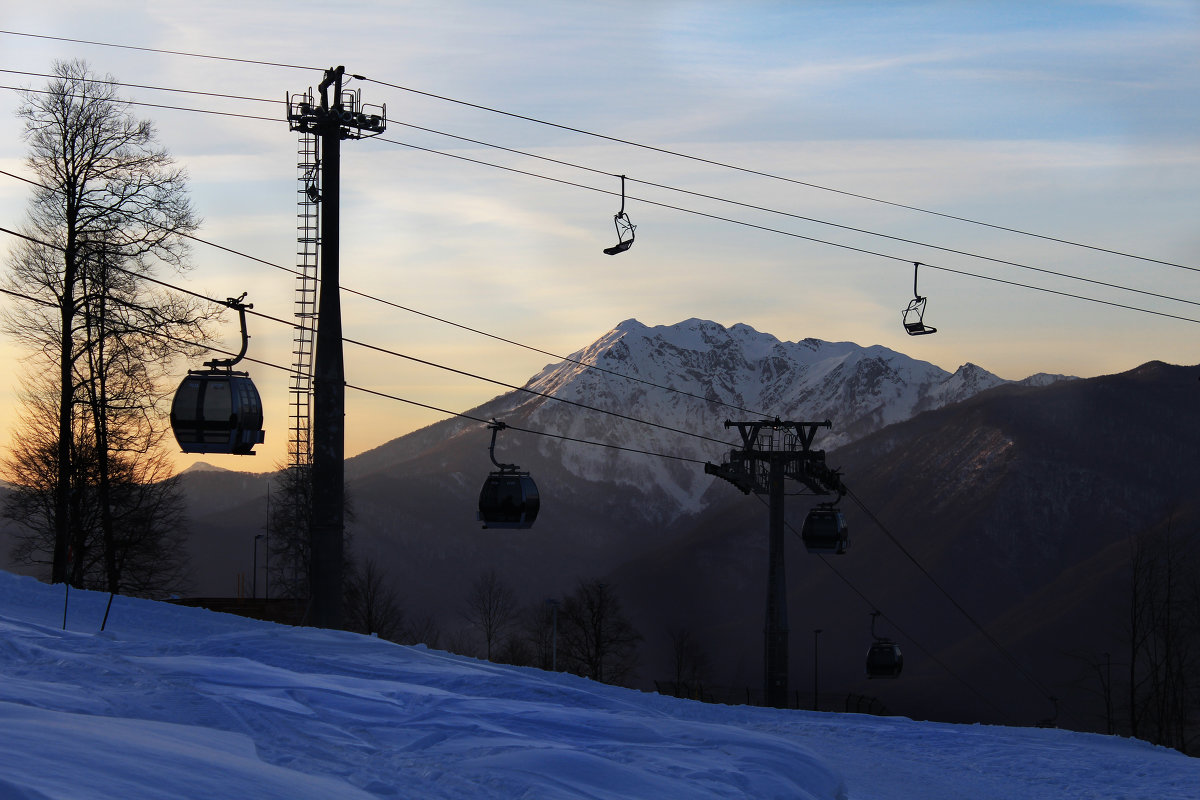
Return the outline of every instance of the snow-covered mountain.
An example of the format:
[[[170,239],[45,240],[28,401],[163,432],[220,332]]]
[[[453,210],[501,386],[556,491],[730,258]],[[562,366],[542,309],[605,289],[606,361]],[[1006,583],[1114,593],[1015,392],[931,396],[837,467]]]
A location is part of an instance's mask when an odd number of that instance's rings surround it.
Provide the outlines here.
[[[538,395],[516,392],[502,399],[488,412],[500,418],[521,418],[523,425],[560,436],[606,443],[698,461],[721,461],[734,442],[723,421],[771,418],[832,422],[832,428],[820,432],[815,446],[830,450],[919,413],[961,401],[1007,381],[970,362],[952,373],[884,347],[808,339],[790,343],[741,323],[728,328],[717,323],[693,318],[670,326],[649,327],[631,318],[561,363],[549,365],[525,384]],[[601,448],[563,447],[551,438],[538,442],[539,451],[582,479],[617,482],[635,487],[655,486],[672,497],[676,513],[699,511],[711,482],[694,468],[681,468],[681,462],[657,457],[634,458]],[[1042,386],[1062,377],[1038,375],[1026,380]],[[587,410],[581,405],[626,416],[622,418]]]

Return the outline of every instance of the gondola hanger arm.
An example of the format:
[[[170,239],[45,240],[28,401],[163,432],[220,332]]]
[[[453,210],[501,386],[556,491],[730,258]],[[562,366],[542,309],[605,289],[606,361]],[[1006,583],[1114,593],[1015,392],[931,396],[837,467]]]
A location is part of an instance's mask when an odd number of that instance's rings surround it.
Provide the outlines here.
[[[487,426],[492,432],[491,442],[489,446],[489,456],[493,464],[501,471],[517,471],[520,467],[515,464],[503,464],[497,461],[494,454],[498,432],[507,428],[507,424],[494,418]]]
[[[244,358],[248,349],[248,341],[249,337],[246,316],[246,309],[253,309],[253,304],[247,304],[243,303],[248,293],[244,292],[238,298],[228,298],[223,302],[227,307],[238,310],[241,333],[241,347],[237,355],[230,359],[215,359],[204,363],[204,366],[212,368],[222,368],[231,370],[233,366]]]

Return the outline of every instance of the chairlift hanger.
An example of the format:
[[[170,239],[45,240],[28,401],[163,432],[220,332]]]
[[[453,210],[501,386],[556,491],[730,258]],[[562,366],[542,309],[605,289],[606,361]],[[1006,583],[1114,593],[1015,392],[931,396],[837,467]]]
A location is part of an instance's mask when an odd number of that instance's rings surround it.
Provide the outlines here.
[[[618,243],[603,250],[604,254],[613,255],[629,250],[634,241],[634,234],[636,227],[624,211],[625,199],[625,175],[620,175],[621,181],[621,205],[620,210],[614,217],[614,224],[618,238]]]
[[[938,329],[924,324],[923,320],[927,299],[919,294],[917,286],[917,280],[920,263],[914,261],[914,299],[910,301],[903,313],[903,324],[906,331],[909,335],[923,335],[936,333]],[[914,319],[910,322],[910,315],[915,315]]]

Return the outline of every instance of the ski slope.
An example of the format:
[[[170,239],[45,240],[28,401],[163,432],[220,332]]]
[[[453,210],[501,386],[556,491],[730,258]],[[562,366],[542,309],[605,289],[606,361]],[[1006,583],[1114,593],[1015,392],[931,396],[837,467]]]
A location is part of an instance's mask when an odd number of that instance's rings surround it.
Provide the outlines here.
[[[1200,798],[1200,760],[1133,740],[1055,730],[923,723],[898,718],[708,705],[606,686],[573,676],[503,666],[342,632],[284,627],[196,609],[116,597],[104,632],[99,631],[108,595],[72,590],[63,631],[64,588],[0,572],[0,797],[4,800],[202,798],[348,799],[361,798],[654,798],[845,798],[849,800],[987,800],[1087,798],[1164,800]]]

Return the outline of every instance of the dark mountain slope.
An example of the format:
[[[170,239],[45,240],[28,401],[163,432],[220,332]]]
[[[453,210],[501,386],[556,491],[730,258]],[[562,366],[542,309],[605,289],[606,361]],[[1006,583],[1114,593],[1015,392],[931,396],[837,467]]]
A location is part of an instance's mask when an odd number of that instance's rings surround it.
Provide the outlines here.
[[[845,467],[847,483],[902,541],[909,543],[928,569],[953,577],[984,615],[1005,605],[977,579],[981,571],[1009,573],[1009,590],[1025,594],[1114,542],[1152,527],[1194,496],[1200,465],[1194,457],[1200,438],[1193,415],[1200,390],[1196,369],[1151,363],[1127,373],[1033,389],[1013,386],[999,387],[941,412],[924,414],[838,451],[836,460]]]
[[[807,555],[797,537],[788,541],[793,687],[811,692],[813,630],[820,627],[820,684],[824,690],[878,694],[893,710],[913,716],[1029,723],[1052,715],[1051,693],[1091,725],[1097,720],[1093,695],[1078,680],[1087,659],[1122,651],[1120,598],[1128,585],[1128,537],[1159,527],[1174,513],[1176,530],[1194,536],[1192,501],[1200,472],[1194,457],[1200,438],[1193,419],[1197,369],[1151,363],[1125,374],[1041,387],[1004,386],[885,429],[829,454],[830,463],[841,467],[854,497],[844,500],[854,545],[844,558]],[[765,505],[724,486],[729,499],[696,520],[682,547],[629,563],[613,578],[638,595],[638,608],[672,610],[680,621],[708,634],[717,683],[748,677],[751,688],[759,685],[766,564]],[[872,606],[887,614],[878,631],[902,640],[909,658],[903,680],[865,682],[862,672]],[[811,498],[789,497],[789,517],[798,531]],[[954,605],[958,604],[1005,649],[1002,654]],[[745,648],[754,648],[749,673]]]

